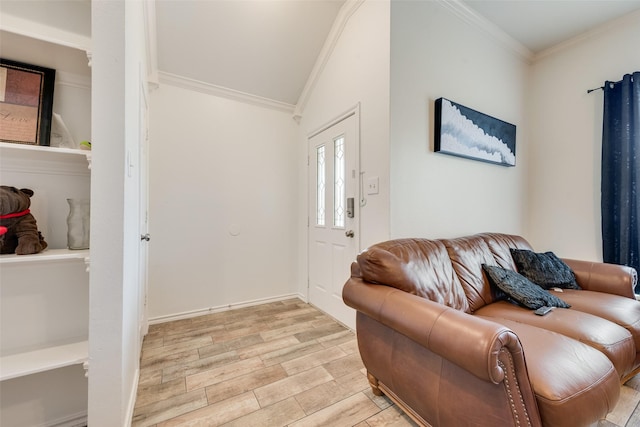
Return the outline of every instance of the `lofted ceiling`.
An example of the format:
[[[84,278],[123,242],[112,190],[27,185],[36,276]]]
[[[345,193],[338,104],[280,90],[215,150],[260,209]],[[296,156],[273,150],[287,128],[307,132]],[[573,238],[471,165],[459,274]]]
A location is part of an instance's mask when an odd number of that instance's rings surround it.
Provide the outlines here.
[[[263,0],[155,0],[158,70],[164,75],[176,76],[197,82],[279,102],[293,106],[297,104],[341,8],[352,7],[358,0]],[[601,26],[626,14],[640,9],[640,0],[411,0],[416,1],[443,1],[477,23],[510,40],[530,59],[540,52]]]
[[[349,15],[362,0],[146,0],[145,4],[153,6],[150,16],[157,70],[162,76],[222,89],[254,98],[274,101],[292,109],[299,102],[318,60],[322,58],[326,40],[332,42]],[[508,40],[517,51],[529,59],[568,40],[603,26],[629,13],[640,12],[640,0],[390,0],[394,1],[438,1],[464,18],[503,40]],[[6,25],[9,14],[41,24],[64,28],[69,32],[90,38],[91,0],[0,0],[0,29]]]
[[[157,54],[159,71],[293,105],[296,104],[344,0],[156,0]]]

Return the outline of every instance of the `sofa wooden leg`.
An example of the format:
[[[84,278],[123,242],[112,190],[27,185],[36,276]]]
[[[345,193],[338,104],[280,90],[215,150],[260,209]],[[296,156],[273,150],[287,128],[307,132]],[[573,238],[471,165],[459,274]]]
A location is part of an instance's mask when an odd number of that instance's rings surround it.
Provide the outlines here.
[[[382,396],[383,392],[379,389],[378,384],[378,380],[373,375],[368,372],[367,373],[368,380],[372,390],[373,394],[377,396]]]

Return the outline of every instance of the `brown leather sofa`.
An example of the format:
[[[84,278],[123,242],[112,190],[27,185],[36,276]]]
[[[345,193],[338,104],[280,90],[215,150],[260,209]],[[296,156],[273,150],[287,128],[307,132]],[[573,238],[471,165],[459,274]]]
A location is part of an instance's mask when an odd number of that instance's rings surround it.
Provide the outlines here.
[[[504,300],[483,272],[482,264],[496,265],[506,269],[517,270],[509,248],[532,249],[523,237],[494,233],[483,234],[447,240],[399,239],[377,244],[362,252],[352,266],[352,273],[343,290],[344,302],[357,310],[357,336],[360,353],[374,393],[387,395],[420,425],[445,426],[585,426],[596,422],[612,410],[619,399],[620,385],[640,370],[640,305],[633,292],[637,279],[635,270],[624,266],[564,259],[573,271],[581,290],[565,289],[559,296],[572,307],[556,309],[544,316],[536,316],[531,310]]]

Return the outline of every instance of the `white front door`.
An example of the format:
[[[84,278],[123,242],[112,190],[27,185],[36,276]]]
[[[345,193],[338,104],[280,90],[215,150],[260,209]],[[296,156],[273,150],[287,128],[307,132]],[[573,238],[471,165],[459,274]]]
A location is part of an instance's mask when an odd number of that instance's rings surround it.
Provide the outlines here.
[[[310,303],[332,316],[349,327],[355,328],[355,311],[344,304],[342,297],[342,287],[350,275],[350,265],[355,260],[359,246],[359,181],[360,177],[358,161],[359,146],[358,117],[354,111],[309,138],[309,226],[309,275],[308,282]]]

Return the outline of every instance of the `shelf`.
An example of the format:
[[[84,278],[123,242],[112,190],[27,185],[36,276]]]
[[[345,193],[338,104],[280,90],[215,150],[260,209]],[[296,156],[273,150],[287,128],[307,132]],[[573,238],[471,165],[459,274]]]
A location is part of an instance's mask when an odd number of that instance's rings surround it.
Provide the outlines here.
[[[20,35],[54,44],[83,51],[88,53],[91,49],[91,41],[90,37],[67,30],[40,23],[4,12],[3,15],[3,30]]]
[[[81,156],[83,155],[86,156],[92,152],[89,150],[84,150],[68,148],[54,147],[38,145],[20,144],[14,143],[0,142],[0,148],[10,150],[22,150],[35,153],[39,152],[44,153],[52,153],[64,155]]]
[[[24,263],[32,263],[58,261],[71,260],[82,260],[87,262],[89,257],[89,250],[50,249],[47,249],[39,254],[24,255],[8,254],[4,255],[0,255],[0,265],[6,265]]]
[[[59,173],[75,175],[89,175],[91,166],[91,150],[86,150],[74,149],[0,142],[0,167],[5,171],[26,171],[40,173]]]
[[[40,350],[17,354],[0,358],[0,381],[7,380],[72,365],[85,363],[88,359],[88,341],[83,341],[75,343],[47,348]]]
[[[48,159],[51,155],[57,156],[61,159],[82,160],[83,158],[90,162],[91,156],[91,150],[86,150],[34,145],[0,142],[0,151],[4,155],[8,155],[12,154],[17,156],[20,155],[35,159],[44,160]]]

